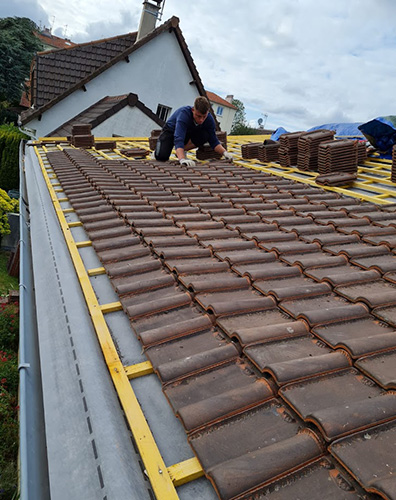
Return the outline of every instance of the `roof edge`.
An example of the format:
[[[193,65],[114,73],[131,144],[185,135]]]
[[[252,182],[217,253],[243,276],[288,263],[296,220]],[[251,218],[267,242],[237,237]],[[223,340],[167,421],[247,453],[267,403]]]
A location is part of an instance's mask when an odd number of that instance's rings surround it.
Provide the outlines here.
[[[136,107],[161,127],[166,123],[158,117],[155,113],[139,100],[138,95],[133,93],[123,95],[123,98],[115,102],[112,106],[101,115],[93,119],[90,123],[93,128],[98,126],[112,116],[122,109],[127,106]],[[78,118],[91,110],[109,98],[122,97],[120,96],[106,96],[101,99],[78,114],[74,117],[68,120],[46,135],[50,137],[58,137],[58,130],[64,128],[72,121],[78,122]]]

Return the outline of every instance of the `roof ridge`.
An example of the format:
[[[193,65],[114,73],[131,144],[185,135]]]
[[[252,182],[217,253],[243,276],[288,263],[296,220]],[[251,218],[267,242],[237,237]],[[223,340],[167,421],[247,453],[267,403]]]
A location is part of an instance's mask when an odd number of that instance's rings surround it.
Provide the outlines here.
[[[75,44],[73,46],[49,50],[37,52],[37,55],[41,55],[49,53],[58,53],[61,51],[68,51],[82,47],[96,45],[110,41],[123,38],[134,35],[137,35],[137,31],[111,37],[105,38],[97,40],[90,41],[90,42],[77,43],[71,42]]]

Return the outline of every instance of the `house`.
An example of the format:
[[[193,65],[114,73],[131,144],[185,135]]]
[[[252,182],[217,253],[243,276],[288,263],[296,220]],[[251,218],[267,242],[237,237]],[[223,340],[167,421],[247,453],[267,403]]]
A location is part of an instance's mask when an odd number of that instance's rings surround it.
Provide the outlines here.
[[[232,103],[233,95],[228,95],[225,99],[212,92],[207,91],[207,96],[211,104],[215,114],[216,118],[220,125],[221,130],[227,132],[228,135],[231,131],[232,123],[237,109]]]
[[[44,27],[42,30],[34,33],[37,38],[41,41],[44,46],[45,51],[51,50],[71,47],[77,45],[68,39],[59,37],[52,34],[49,28]]]
[[[164,123],[173,110],[188,103],[192,103],[197,96],[206,94],[196,67],[180,28],[178,17],[173,17],[155,29],[156,17],[147,13],[146,6],[160,8],[145,0],[139,31],[60,49],[38,53],[34,59],[31,74],[30,108],[21,114],[20,123],[27,133],[36,138],[50,135],[71,120],[76,122],[76,117],[84,111],[100,104],[106,96],[121,99],[133,93],[140,104],[139,120],[136,120],[137,108],[133,106],[123,107],[122,116],[112,114],[113,120],[120,118],[118,128],[113,132],[123,136],[141,136]]]

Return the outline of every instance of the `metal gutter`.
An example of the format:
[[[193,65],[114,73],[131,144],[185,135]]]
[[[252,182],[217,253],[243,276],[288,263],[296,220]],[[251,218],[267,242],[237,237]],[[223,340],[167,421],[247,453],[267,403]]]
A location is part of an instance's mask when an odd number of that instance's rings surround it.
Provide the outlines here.
[[[44,420],[43,399],[37,327],[31,252],[29,210],[25,180],[24,165],[24,150],[25,142],[21,141],[19,154],[20,162],[19,166],[20,176],[20,283],[20,307],[19,372],[19,402],[20,412],[19,419],[20,443],[19,447],[20,473],[20,500],[45,500],[50,498],[49,489],[49,483]]]

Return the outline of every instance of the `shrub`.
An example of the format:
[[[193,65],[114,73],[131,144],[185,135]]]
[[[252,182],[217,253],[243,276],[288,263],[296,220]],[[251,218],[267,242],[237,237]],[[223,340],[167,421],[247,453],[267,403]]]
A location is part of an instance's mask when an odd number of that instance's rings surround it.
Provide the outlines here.
[[[0,188],[0,236],[3,235],[10,234],[10,228],[8,220],[7,213],[18,212],[19,210],[19,204],[18,200],[10,198],[8,194],[4,190]]]
[[[19,189],[19,145],[21,140],[27,138],[14,124],[0,125],[0,186],[7,191],[13,189]]]
[[[18,451],[18,412],[17,397],[18,375],[17,355],[8,353],[4,351],[0,351],[0,450],[0,498],[11,499],[17,490],[17,461],[16,459]]]
[[[19,309],[18,305],[12,304],[0,304],[0,350],[17,352],[18,348],[19,328]]]

